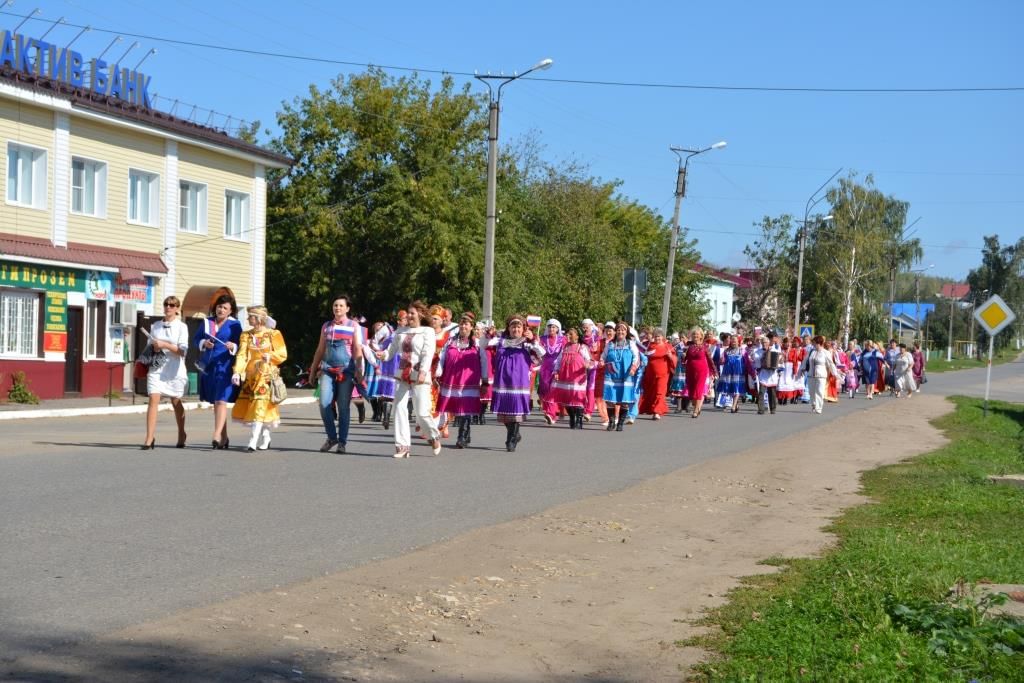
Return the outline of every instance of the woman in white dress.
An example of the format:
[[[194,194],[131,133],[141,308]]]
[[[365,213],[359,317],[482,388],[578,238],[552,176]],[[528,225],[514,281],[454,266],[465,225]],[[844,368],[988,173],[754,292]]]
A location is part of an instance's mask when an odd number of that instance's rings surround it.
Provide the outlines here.
[[[180,301],[176,296],[168,296],[163,303],[164,319],[152,324],[149,344],[152,348],[154,360],[147,374],[147,392],[149,397],[146,426],[146,437],[141,449],[148,450],[155,448],[155,432],[159,403],[163,396],[169,397],[173,408],[178,430],[177,448],[184,448],[186,439],[185,426],[185,411],[181,401],[188,384],[185,358],[188,346],[188,330],[186,324],[179,319]]]

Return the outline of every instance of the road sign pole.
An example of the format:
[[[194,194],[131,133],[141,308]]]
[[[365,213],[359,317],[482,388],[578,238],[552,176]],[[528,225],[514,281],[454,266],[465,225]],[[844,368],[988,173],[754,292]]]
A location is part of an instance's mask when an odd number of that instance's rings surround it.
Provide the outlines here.
[[[989,352],[987,366],[985,398],[983,408],[983,416],[987,418],[990,390],[992,363],[993,361],[994,335],[989,334]]]

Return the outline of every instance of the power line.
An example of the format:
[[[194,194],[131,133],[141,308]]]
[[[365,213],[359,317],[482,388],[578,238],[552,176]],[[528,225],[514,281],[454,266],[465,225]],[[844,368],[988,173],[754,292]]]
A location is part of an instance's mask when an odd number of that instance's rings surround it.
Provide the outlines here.
[[[523,79],[538,82],[612,87],[712,91],[804,93],[817,94],[936,94],[1024,92],[1024,86],[945,87],[917,88],[904,87],[890,88],[873,87],[864,88],[730,85],[712,84],[695,84],[556,78],[527,77]],[[460,76],[470,78],[476,76],[475,72],[359,62],[338,59],[250,49],[190,41],[125,31],[92,27],[95,32],[133,37],[152,41],[241,54],[325,64],[408,72]],[[4,15],[32,20],[33,16],[10,12],[0,12]],[[83,25],[64,23],[69,27],[83,29]]]

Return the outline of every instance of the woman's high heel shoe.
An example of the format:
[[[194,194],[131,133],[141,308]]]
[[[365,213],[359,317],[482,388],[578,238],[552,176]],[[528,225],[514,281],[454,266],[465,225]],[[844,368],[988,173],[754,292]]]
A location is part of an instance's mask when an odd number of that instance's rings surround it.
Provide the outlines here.
[[[221,449],[221,445],[219,441],[213,440],[211,444],[213,450],[217,450]]]
[[[187,435],[184,435],[177,443],[175,448],[182,449],[186,447],[186,443]]]
[[[155,437],[152,441],[147,444],[144,444],[140,446],[141,450],[154,450],[155,448]]]

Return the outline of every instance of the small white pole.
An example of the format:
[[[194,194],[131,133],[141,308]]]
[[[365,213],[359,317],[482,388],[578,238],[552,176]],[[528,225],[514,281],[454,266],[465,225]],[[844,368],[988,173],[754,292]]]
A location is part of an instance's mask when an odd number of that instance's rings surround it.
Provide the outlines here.
[[[993,335],[989,333],[989,352],[987,366],[986,386],[983,412],[983,416],[987,418],[988,406],[990,393],[991,373],[993,357],[994,339]]]

